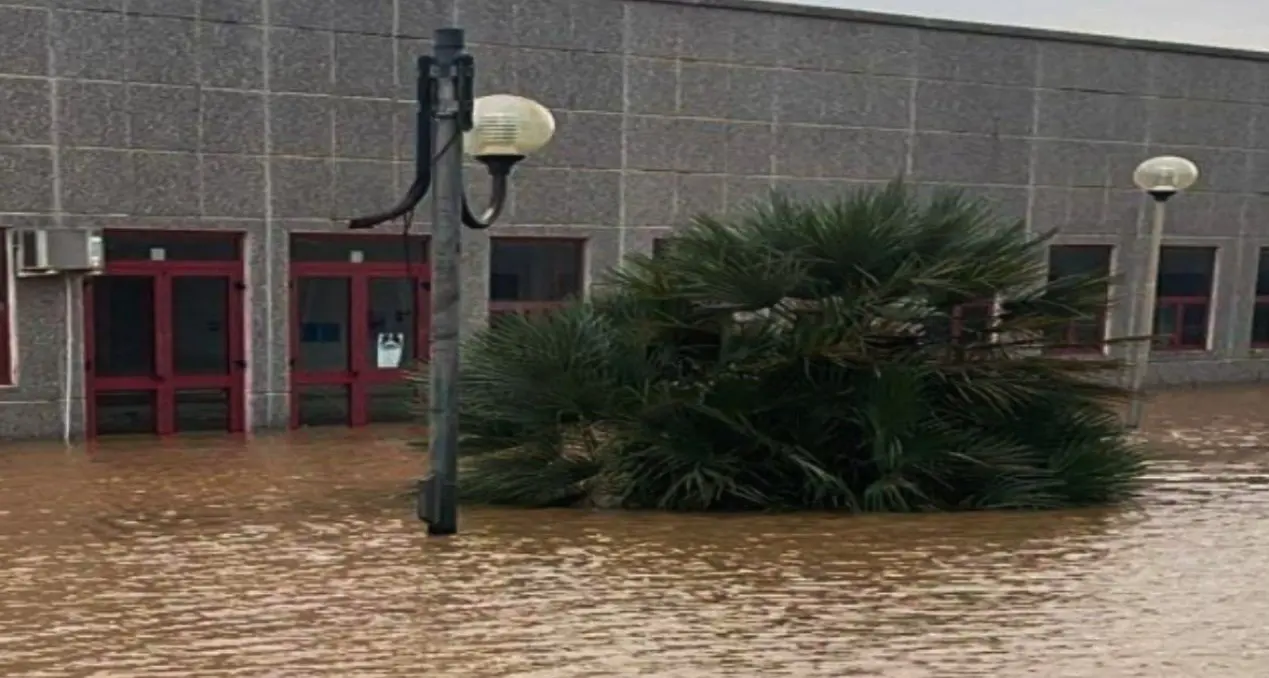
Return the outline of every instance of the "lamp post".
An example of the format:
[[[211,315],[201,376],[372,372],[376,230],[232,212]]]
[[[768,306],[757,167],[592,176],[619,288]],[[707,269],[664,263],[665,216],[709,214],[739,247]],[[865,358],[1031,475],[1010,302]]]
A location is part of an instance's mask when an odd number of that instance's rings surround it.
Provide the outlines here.
[[[445,28],[435,31],[433,55],[418,57],[418,98],[415,179],[400,203],[386,212],[351,220],[348,228],[365,229],[408,215],[432,191],[433,229],[430,246],[431,258],[430,380],[428,419],[431,470],[419,489],[417,514],[428,526],[429,535],[449,535],[457,532],[457,474],[461,300],[461,228],[486,229],[500,216],[506,204],[508,177],[516,164],[548,143],[555,132],[555,121],[549,110],[532,100],[506,94],[474,98],[474,58],[465,52],[463,29]],[[490,205],[479,217],[470,210],[464,192],[462,157],[465,145],[470,155],[485,166],[492,180]]]
[[[1138,284],[1138,298],[1130,329],[1131,335],[1137,340],[1133,343],[1130,370],[1131,403],[1127,423],[1128,428],[1135,429],[1140,426],[1144,407],[1144,383],[1148,372],[1156,304],[1157,281],[1166,213],[1166,203],[1170,198],[1193,185],[1199,176],[1198,167],[1190,160],[1175,156],[1159,156],[1144,161],[1135,169],[1133,177],[1134,183],[1153,199],[1153,214],[1146,265]]]

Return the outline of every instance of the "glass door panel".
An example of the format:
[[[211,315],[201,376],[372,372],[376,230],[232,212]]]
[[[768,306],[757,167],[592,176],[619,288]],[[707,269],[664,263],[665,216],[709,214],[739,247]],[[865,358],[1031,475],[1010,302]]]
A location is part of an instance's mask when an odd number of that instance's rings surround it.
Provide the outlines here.
[[[172,364],[175,375],[212,375],[229,374],[231,365],[229,328],[230,280],[222,276],[177,276],[172,279],[171,297],[172,301]]]
[[[347,372],[351,370],[351,311],[352,285],[350,277],[299,277],[296,286],[297,354],[295,358],[295,369],[300,372]]]
[[[421,409],[421,400],[418,394],[418,386],[411,380],[403,378],[399,381],[372,385],[367,388],[367,418],[369,423],[406,423],[414,421],[424,421],[426,418]]]
[[[313,385],[299,387],[292,396],[297,399],[295,427],[317,426],[349,426],[351,415],[351,404],[350,387],[343,385]]]
[[[415,280],[409,277],[372,277],[368,279],[367,328],[367,344],[364,348],[365,363],[370,369],[387,370],[409,367],[417,356],[417,295]]]
[[[156,322],[155,311],[156,279],[152,276],[119,276],[107,275],[93,281],[93,345],[92,368],[96,377],[139,377],[154,378],[156,374]]]
[[[175,431],[180,432],[223,432],[231,428],[232,397],[228,390],[207,390],[179,390],[174,393],[174,403]]]
[[[157,392],[152,390],[144,391],[109,391],[96,393],[92,403],[95,409],[95,430],[91,431],[92,435],[108,435],[153,434],[157,432]]]

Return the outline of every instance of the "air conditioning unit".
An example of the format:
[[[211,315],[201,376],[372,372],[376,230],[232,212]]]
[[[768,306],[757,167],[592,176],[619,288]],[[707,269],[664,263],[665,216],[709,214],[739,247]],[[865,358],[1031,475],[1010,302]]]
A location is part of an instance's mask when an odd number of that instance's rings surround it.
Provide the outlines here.
[[[21,277],[36,277],[62,273],[100,274],[104,268],[104,254],[101,233],[96,230],[65,230],[21,229],[16,232],[14,258],[16,276]]]

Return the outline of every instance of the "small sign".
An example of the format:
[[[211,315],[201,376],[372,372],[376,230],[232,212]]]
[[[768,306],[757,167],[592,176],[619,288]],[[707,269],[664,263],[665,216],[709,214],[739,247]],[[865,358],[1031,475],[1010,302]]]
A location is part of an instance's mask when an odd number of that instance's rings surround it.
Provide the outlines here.
[[[156,247],[150,249],[150,261],[166,261],[166,252],[164,248]]]
[[[378,369],[400,369],[404,350],[404,333],[379,333],[377,337],[376,346],[377,344],[376,359]]]

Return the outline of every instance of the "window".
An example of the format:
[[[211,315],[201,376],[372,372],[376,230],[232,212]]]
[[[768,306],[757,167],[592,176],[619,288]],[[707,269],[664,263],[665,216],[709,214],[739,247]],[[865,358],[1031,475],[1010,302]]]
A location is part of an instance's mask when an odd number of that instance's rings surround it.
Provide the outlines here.
[[[14,325],[12,315],[12,301],[11,296],[13,287],[10,275],[12,269],[9,259],[12,251],[6,230],[0,229],[0,385],[8,385],[13,383],[14,379],[13,370],[13,350],[11,333]]]
[[[1050,283],[1073,276],[1091,276],[1105,279],[1110,276],[1113,247],[1109,246],[1091,245],[1056,245],[1049,248],[1049,268],[1048,279]],[[1096,316],[1072,320],[1066,327],[1058,329],[1049,341],[1059,350],[1078,352],[1099,352],[1103,350],[1106,336],[1106,317],[1110,291],[1107,283],[1102,297],[1107,302]]]
[[[950,335],[953,343],[978,343],[995,340],[990,331],[994,323],[998,310],[997,303],[993,300],[984,300],[964,304],[954,307],[951,314]]]
[[[1269,248],[1262,248],[1260,251],[1258,273],[1256,283],[1252,335],[1252,346],[1258,348],[1269,348]]]
[[[122,261],[153,261],[157,260],[210,262],[217,261],[238,261],[240,257],[241,234],[233,232],[202,231],[117,230],[111,229],[104,239],[104,254],[107,262]]]
[[[422,236],[333,234],[329,233],[312,234],[296,233],[290,237],[290,256],[292,261],[301,262],[376,263],[408,265],[428,263],[428,239]]]
[[[662,257],[670,243],[664,238],[657,238],[653,240],[652,257],[655,259]]]
[[[585,240],[539,239],[507,239],[493,238],[491,244],[490,311],[492,316],[508,313],[533,313],[560,307],[569,299],[582,293]]]
[[[1215,249],[1196,247],[1162,247],[1157,282],[1157,296],[1153,334],[1157,337],[1156,346],[1167,349],[1206,350],[1211,294],[1215,265]]]

